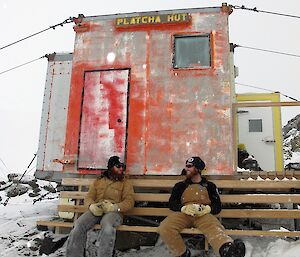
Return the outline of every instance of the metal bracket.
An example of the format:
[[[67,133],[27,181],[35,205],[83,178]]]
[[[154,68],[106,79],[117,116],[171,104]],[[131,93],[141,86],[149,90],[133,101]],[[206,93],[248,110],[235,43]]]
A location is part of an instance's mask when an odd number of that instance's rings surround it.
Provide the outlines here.
[[[64,165],[68,165],[75,164],[75,160],[68,160],[60,159],[62,160],[58,159],[53,159],[53,162],[59,163]]]

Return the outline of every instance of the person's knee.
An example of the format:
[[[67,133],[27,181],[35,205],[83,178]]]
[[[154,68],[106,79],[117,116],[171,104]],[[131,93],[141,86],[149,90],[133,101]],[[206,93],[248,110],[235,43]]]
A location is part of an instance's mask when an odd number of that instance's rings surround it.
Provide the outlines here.
[[[163,238],[170,236],[170,234],[172,234],[173,233],[172,228],[172,227],[167,224],[165,223],[167,222],[162,222],[158,228],[158,232],[161,236]]]
[[[102,234],[106,235],[107,236],[112,235],[114,233],[115,229],[113,226],[106,224],[104,225],[102,225],[101,230],[102,230]]]
[[[81,232],[85,231],[85,226],[80,222],[75,222],[75,225],[73,229],[75,232]]]
[[[77,220],[75,223],[73,230],[72,230],[74,234],[82,234],[87,233],[87,232],[89,229],[85,223],[81,221]]]
[[[83,230],[82,229],[80,226],[75,226],[70,233],[69,239],[71,238],[72,238],[72,242],[79,240],[86,232]],[[71,240],[67,240],[69,241]]]

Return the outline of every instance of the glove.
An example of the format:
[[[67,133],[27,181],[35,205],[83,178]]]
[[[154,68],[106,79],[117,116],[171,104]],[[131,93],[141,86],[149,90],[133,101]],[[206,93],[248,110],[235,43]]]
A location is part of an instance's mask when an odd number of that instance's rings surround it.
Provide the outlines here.
[[[190,216],[196,217],[200,217],[208,213],[210,213],[211,209],[209,205],[190,204],[189,204],[185,206],[184,205],[181,209],[181,213],[182,212]]]
[[[117,204],[114,204],[108,200],[105,200],[101,202],[101,206],[104,212],[105,213],[118,211],[118,209],[119,209]]]
[[[205,215],[206,214],[210,213],[211,211],[211,207],[208,205],[200,205],[198,209],[195,214],[195,216],[200,217]]]
[[[181,208],[181,212],[185,213],[187,215],[191,216],[195,216],[196,210],[197,212],[197,206],[199,205],[195,204],[189,204],[187,205],[186,205]]]
[[[102,203],[93,203],[95,204],[91,204],[89,207],[90,212],[91,211],[94,216],[102,216],[103,214],[103,210],[101,204]]]

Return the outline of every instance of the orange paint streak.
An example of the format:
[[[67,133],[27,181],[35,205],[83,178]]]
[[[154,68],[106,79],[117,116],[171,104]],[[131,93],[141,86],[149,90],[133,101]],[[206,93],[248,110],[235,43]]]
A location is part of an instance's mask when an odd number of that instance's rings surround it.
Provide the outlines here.
[[[172,71],[175,76],[176,73],[176,76],[180,78],[189,77],[210,76],[208,77],[216,76],[218,75],[216,70],[211,68],[204,68],[198,67],[200,68],[191,68],[173,69],[171,68]]]
[[[81,98],[84,83],[83,78],[83,67],[80,66],[73,68],[70,93],[69,100],[69,108],[67,122],[66,136],[65,151],[65,156],[67,159],[69,155],[77,155],[78,149],[78,135],[79,137],[80,122],[81,106],[82,96]]]
[[[149,137],[148,129],[150,120],[149,119],[148,111],[149,109],[149,101],[146,101],[145,112],[145,130],[144,141],[145,139],[144,146],[144,174],[146,174],[147,170],[147,157],[148,147],[147,145]],[[146,54],[146,65],[147,63],[146,72],[146,81],[145,96],[147,100],[149,96],[150,76],[150,39],[151,33],[149,30],[147,33],[148,38],[147,39],[146,45],[147,43]]]
[[[142,141],[143,135],[144,137],[142,126],[143,128],[143,122],[142,118],[139,114],[145,109],[145,105],[144,102],[139,101],[135,101],[131,99],[129,104],[130,104],[129,108],[130,108],[129,120],[128,125],[128,136],[127,141],[128,139],[127,154],[127,166],[130,170],[131,165],[132,166],[137,162],[144,162],[144,154],[140,152],[140,148],[139,145]]]
[[[145,103],[144,99],[145,91],[145,82],[144,78],[136,77],[135,74],[131,74],[130,88],[129,97],[129,105],[128,124],[127,153],[127,157],[126,162],[128,171],[139,163],[142,169],[139,172],[143,173],[144,159],[144,144],[145,140],[144,136],[145,124]],[[135,69],[135,64],[131,65],[132,69]]]
[[[80,174],[100,174],[103,172],[101,170],[87,169],[79,169],[78,172]]]
[[[94,31],[98,31],[102,28],[101,27],[99,24],[97,24],[90,22],[83,22],[79,23],[77,25],[73,26],[74,31],[77,33],[81,33]]]

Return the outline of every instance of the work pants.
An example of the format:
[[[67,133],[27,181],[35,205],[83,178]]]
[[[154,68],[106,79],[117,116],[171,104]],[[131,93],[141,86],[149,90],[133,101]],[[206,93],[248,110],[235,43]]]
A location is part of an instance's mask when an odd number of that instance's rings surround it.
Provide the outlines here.
[[[219,253],[219,248],[225,243],[234,241],[229,236],[225,234],[225,229],[216,217],[211,214],[207,214],[203,216],[199,217],[193,217],[180,212],[174,212],[162,221],[159,227],[159,232],[162,239],[165,243],[171,253],[175,256],[181,256],[185,252],[186,248],[180,233],[184,228],[188,228],[192,227],[197,228],[202,232],[207,239],[209,244],[213,247],[214,252]]]
[[[99,223],[101,224],[101,228],[98,235],[96,245],[98,248],[97,257],[108,257],[112,256],[115,242],[116,234],[116,227],[122,224],[122,214],[115,212],[111,212],[107,213],[100,217],[93,215],[89,210],[79,217],[79,219],[75,223],[75,225],[70,234],[67,242],[66,257],[83,257],[86,246],[87,232],[94,227],[94,225]]]

